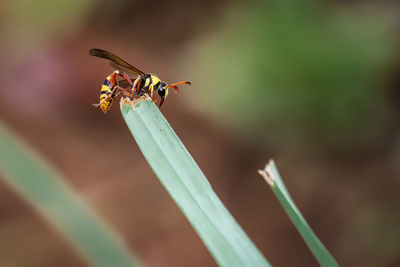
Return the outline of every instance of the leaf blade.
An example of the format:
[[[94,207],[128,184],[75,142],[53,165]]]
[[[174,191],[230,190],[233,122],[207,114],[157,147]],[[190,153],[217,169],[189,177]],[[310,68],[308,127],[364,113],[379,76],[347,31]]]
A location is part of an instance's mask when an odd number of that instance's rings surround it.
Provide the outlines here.
[[[270,162],[266,166],[264,170],[259,170],[259,174],[265,179],[270,186],[273,192],[279,201],[305,242],[321,266],[328,267],[337,267],[338,265],[336,261],[330,253],[316,235],[303,216],[292,199],[281,177],[274,161],[270,159]]]
[[[138,262],[126,246],[113,230],[87,205],[73,190],[62,176],[36,152],[16,136],[12,131],[8,129],[0,122],[0,173],[4,181],[40,213],[54,227],[69,241],[80,255],[88,262],[95,266],[139,266]]]
[[[132,134],[149,164],[171,196],[190,222],[220,266],[270,266],[268,262],[246,235],[216,195],[208,181],[198,166],[158,109],[151,100],[141,100],[133,107],[126,99],[121,101],[121,108],[122,114]]]

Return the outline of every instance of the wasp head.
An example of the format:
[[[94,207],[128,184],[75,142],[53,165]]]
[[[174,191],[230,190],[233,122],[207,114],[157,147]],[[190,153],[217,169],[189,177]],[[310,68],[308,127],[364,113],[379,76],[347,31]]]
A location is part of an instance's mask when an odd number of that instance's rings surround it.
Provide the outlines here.
[[[161,106],[163,103],[165,99],[168,95],[168,90],[169,86],[166,83],[162,82],[161,82],[158,87],[157,89],[159,96],[160,94],[161,100],[159,105],[161,108]]]

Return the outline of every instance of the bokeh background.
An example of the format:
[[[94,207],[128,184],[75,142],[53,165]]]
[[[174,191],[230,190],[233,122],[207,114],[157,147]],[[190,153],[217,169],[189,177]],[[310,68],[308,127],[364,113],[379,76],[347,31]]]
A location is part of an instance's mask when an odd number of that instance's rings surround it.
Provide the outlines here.
[[[0,118],[60,170],[76,190],[125,240],[131,250],[150,266],[216,266],[213,260],[195,232],[163,188],[144,159],[123,121],[117,104],[105,115],[90,104],[98,102],[100,84],[113,70],[106,61],[88,56],[88,50],[94,47],[110,50],[145,71],[155,73],[168,82],[188,80],[194,84],[169,97],[161,110],[204,172],[220,198],[267,258],[274,266],[319,266],[258,172],[270,158],[274,158],[295,201],[316,233],[342,266],[400,266],[400,260],[400,166],[399,106],[400,102],[400,3],[394,0],[346,1],[299,0],[241,1],[237,0],[171,1],[37,0],[0,1],[1,62],[0,69]],[[87,266],[60,234],[4,183],[0,182],[0,266]]]

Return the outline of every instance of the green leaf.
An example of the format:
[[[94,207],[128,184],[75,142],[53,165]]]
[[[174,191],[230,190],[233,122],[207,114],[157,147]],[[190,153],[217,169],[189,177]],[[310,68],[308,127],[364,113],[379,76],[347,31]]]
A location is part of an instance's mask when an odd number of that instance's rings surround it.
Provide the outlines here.
[[[33,150],[0,122],[0,174],[4,181],[47,219],[49,223],[61,232],[71,243],[82,256],[93,266],[118,266],[125,267],[138,266],[137,262],[122,241],[94,212],[73,190],[66,182],[66,180],[37,153]]]
[[[153,102],[147,98],[132,103],[127,99],[121,100],[121,112],[129,128],[139,147],[156,175],[197,232],[217,262],[221,266],[270,266],[265,258],[247,236],[219,199],[211,187],[208,181],[198,166]]]
[[[321,266],[332,267],[337,267],[338,265],[336,261],[315,234],[304,218],[291,198],[289,193],[286,188],[281,178],[277,168],[273,160],[271,160],[266,166],[264,170],[259,170],[259,172],[270,186],[272,190],[289,216],[293,223],[312,252],[320,264]]]

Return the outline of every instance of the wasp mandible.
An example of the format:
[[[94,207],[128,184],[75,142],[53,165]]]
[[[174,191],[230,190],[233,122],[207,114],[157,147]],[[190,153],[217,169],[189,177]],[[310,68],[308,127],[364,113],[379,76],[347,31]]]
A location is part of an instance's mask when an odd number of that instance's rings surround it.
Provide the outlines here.
[[[145,73],[114,54],[110,52],[100,49],[92,49],[89,51],[90,55],[106,59],[111,61],[111,64],[116,70],[105,79],[101,88],[100,98],[100,102],[96,104],[92,104],[96,107],[100,107],[105,114],[110,108],[113,101],[121,94],[129,97],[132,99],[136,96],[141,96],[146,93],[150,95],[153,102],[157,105],[157,101],[154,92],[158,92],[160,99],[159,107],[161,107],[168,95],[168,88],[174,88],[176,93],[178,92],[178,85],[186,84],[191,85],[189,81],[184,81],[172,84],[168,84],[162,81],[155,74]],[[123,80],[118,80],[119,76]],[[134,76],[137,78],[132,79]],[[131,88],[129,90],[125,88]]]

